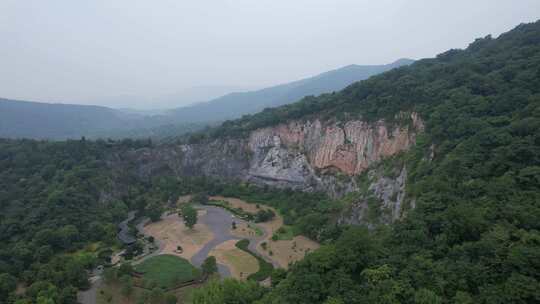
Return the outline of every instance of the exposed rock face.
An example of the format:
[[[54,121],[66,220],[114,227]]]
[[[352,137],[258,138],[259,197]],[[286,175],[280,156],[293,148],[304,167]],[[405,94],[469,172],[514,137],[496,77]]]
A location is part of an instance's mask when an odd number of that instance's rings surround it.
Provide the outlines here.
[[[382,208],[386,208],[388,211],[388,216],[391,221],[395,220],[401,217],[401,212],[405,194],[405,188],[407,173],[407,169],[403,167],[399,175],[394,178],[381,176],[373,180],[375,180],[370,186],[368,190],[372,192],[378,199],[382,201]]]
[[[269,128],[260,129],[253,132],[250,137],[248,146],[255,155],[267,152],[277,156],[279,151],[284,151],[302,153],[303,157],[294,154],[297,164],[303,164],[307,162],[312,168],[319,169],[335,168],[339,171],[349,175],[355,175],[364,171],[372,164],[386,157],[394,155],[401,151],[407,150],[415,141],[417,132],[423,130],[423,124],[416,114],[411,115],[413,129],[397,126],[390,128],[381,120],[372,125],[362,121],[350,121],[341,126],[337,123],[324,126],[319,120],[303,122],[295,121]],[[265,160],[271,161],[273,167],[279,164],[272,157],[252,164],[252,171],[256,176],[266,172],[268,176],[272,176],[277,170],[266,171]]]
[[[138,164],[138,173],[143,176],[149,176],[159,170],[169,170],[172,174],[194,176],[199,175],[238,179],[280,187],[288,187],[306,191],[321,190],[335,196],[357,189],[357,185],[352,177],[364,171],[374,163],[408,149],[415,143],[416,135],[424,129],[423,121],[414,113],[407,116],[408,124],[388,126],[383,120],[373,123],[356,120],[344,122],[325,122],[317,119],[310,121],[295,121],[253,131],[246,139],[220,139],[202,144],[190,144],[137,150],[132,152],[129,158]]]
[[[363,182],[368,184],[366,189],[357,193],[357,197],[351,206],[343,212],[339,220],[340,223],[355,224],[353,225],[363,224],[372,227],[379,223],[389,223],[402,217],[406,208],[414,208],[411,200],[409,206],[404,207],[406,190],[405,189],[407,176],[407,171],[405,167],[400,168],[393,168],[394,173],[398,173],[393,176],[385,176],[380,167],[371,169],[367,172],[367,179]]]

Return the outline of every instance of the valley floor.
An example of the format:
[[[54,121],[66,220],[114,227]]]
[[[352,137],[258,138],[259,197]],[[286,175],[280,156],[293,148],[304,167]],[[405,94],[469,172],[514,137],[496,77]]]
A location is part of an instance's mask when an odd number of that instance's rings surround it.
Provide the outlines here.
[[[271,209],[276,215],[271,221],[260,223],[254,223],[239,218],[226,209],[215,206],[199,205],[195,206],[198,211],[198,223],[191,229],[186,227],[181,217],[175,212],[164,214],[161,220],[153,223],[141,222],[136,228],[147,237],[152,236],[157,246],[157,250],[131,263],[138,264],[155,256],[165,254],[178,256],[188,260],[196,267],[200,267],[208,256],[215,256],[218,263],[218,271],[221,277],[231,277],[241,280],[246,280],[248,276],[259,270],[259,263],[255,257],[235,246],[237,242],[243,239],[249,240],[248,249],[277,268],[288,268],[290,264],[302,259],[307,253],[318,248],[319,244],[302,236],[292,236],[287,239],[272,239],[273,234],[283,226],[283,219],[276,210],[270,207],[252,204],[236,198],[213,196],[209,200],[225,202],[229,206],[253,214],[262,209]],[[103,297],[112,293],[111,303],[134,303],[134,300],[128,299],[119,295],[118,288],[107,287],[99,278],[92,284],[92,288],[79,294],[79,301],[84,304],[102,303]],[[178,207],[190,200],[190,196],[185,196],[178,199]],[[186,287],[174,292],[185,295],[182,298],[194,287]]]

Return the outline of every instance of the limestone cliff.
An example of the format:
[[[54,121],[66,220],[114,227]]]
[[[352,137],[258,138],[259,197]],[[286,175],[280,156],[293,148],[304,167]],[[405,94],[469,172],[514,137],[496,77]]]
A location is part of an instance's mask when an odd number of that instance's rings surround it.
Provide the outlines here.
[[[343,212],[339,220],[340,223],[355,224],[364,224],[370,227],[374,226],[380,223],[389,223],[402,217],[406,210],[413,207],[414,202],[411,198],[406,202],[405,195],[405,189],[407,177],[407,169],[403,164],[394,163],[391,169],[391,174],[386,173],[379,165],[369,169],[361,181],[362,187],[355,193],[351,203]]]
[[[288,187],[305,191],[325,191],[334,196],[338,196],[358,188],[355,176],[365,171],[374,163],[408,149],[415,143],[417,134],[424,129],[423,123],[416,113],[408,114],[402,113],[398,123],[389,124],[382,120],[372,123],[360,120],[338,121],[323,121],[316,119],[290,122],[252,131],[246,138],[234,139],[218,139],[198,144],[187,144],[172,146],[161,146],[151,149],[143,149],[132,151],[128,156],[136,165],[137,173],[142,176],[150,176],[165,170],[179,176],[211,176],[225,178],[232,178],[279,187]]]

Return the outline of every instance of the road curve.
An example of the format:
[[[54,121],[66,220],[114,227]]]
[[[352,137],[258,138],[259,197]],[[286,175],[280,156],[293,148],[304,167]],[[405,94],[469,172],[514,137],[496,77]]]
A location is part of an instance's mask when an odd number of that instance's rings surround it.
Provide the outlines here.
[[[230,230],[233,220],[238,220],[233,218],[231,213],[222,208],[211,206],[197,205],[196,208],[206,210],[206,214],[200,218],[200,221],[208,227],[212,231],[214,238],[203,246],[191,259],[191,263],[196,266],[200,267],[212,249],[213,249],[218,245],[226,241],[231,240],[239,239],[239,238],[230,234]],[[218,264],[218,271],[222,277],[230,277],[231,273],[227,266]]]
[[[263,232],[263,236],[238,237],[231,234],[230,230],[232,226],[232,222],[240,223],[245,221],[234,216],[227,210],[220,207],[201,205],[195,205],[196,208],[206,210],[206,214],[199,219],[203,224],[207,225],[214,234],[214,238],[209,242],[191,258],[191,262],[196,266],[200,267],[212,249],[225,241],[232,240],[248,239],[250,242],[248,248],[253,252],[274,265],[274,267],[279,267],[279,264],[275,261],[267,259],[264,255],[260,254],[257,248],[257,245],[268,236],[268,231],[262,227],[260,227]],[[231,274],[228,268],[224,265],[218,265],[218,271],[222,277],[230,277]]]
[[[244,239],[233,235],[230,232],[233,220],[238,223],[245,221],[235,217],[228,211],[220,207],[201,205],[196,205],[195,208],[206,210],[206,214],[198,219],[204,224],[207,225],[215,237],[195,254],[191,259],[191,263],[199,268],[213,248],[220,244],[229,240],[237,240]],[[78,291],[78,302],[85,304],[95,304],[97,299],[97,290],[101,283],[101,278],[97,276],[90,279],[91,283],[91,288],[85,291]],[[263,232],[263,236],[244,237],[250,241],[249,248],[253,252],[266,259],[266,257],[260,254],[256,248],[259,243],[269,235],[265,228],[260,227]],[[164,246],[158,240],[154,240],[159,249],[137,261],[133,261],[133,264],[137,264],[153,256],[160,254]],[[218,271],[222,278],[230,277],[231,273],[227,266],[218,263]],[[139,232],[144,234],[144,226],[149,219],[145,218],[138,222],[136,226]],[[127,218],[124,222],[127,229],[127,223],[134,218],[134,213],[129,213]],[[280,267],[274,260],[269,260],[276,267]]]

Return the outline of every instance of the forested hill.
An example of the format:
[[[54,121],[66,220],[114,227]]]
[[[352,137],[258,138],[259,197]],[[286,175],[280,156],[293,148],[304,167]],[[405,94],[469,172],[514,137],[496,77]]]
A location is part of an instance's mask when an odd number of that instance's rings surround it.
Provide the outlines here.
[[[171,115],[179,121],[190,122],[213,121],[220,121],[237,118],[243,115],[255,113],[267,108],[279,106],[294,102],[306,96],[315,96],[323,93],[327,93],[340,90],[352,83],[366,79],[373,76],[395,68],[411,64],[415,60],[407,59],[400,59],[392,63],[381,65],[351,65],[327,72],[308,78],[251,92],[241,92],[233,93],[202,103],[195,104],[192,106],[179,108],[171,111]]]
[[[156,145],[149,141],[78,141],[55,142],[24,140],[0,140],[0,302],[74,304],[77,288],[89,287],[86,271],[106,261],[115,246],[116,223],[126,216],[127,210],[138,210],[139,214],[159,218],[166,201],[175,202],[179,195],[203,192],[241,198],[275,206],[284,216],[285,222],[297,232],[318,240],[323,246],[289,268],[272,272],[270,288],[251,281],[214,281],[193,291],[193,304],[252,303],[337,304],[390,303],[423,304],[456,303],[540,303],[540,22],[521,25],[495,39],[488,37],[476,40],[466,50],[451,50],[431,59],[426,59],[349,86],[341,92],[306,98],[300,102],[231,121],[198,136],[203,138],[191,148],[205,145],[205,137],[213,139],[209,148],[230,155],[239,150],[236,137],[229,146],[219,145],[232,137],[246,136],[249,131],[294,119],[321,118],[340,124],[354,117],[367,121],[402,122],[400,112],[416,112],[425,124],[411,148],[379,162],[389,181],[394,171],[406,172],[405,193],[409,208],[394,221],[384,224],[350,226],[339,220],[369,189],[367,171],[355,176],[327,172],[338,183],[351,178],[359,185],[358,192],[333,200],[323,194],[305,193],[254,186],[246,182],[217,181],[208,176],[189,178],[166,168],[154,155],[164,158],[167,164],[178,165],[183,154],[190,154],[190,146]],[[388,210],[375,208],[381,203],[371,196],[367,208],[375,217]],[[202,160],[226,166],[232,165],[217,152]],[[301,154],[297,146],[291,155]],[[193,163],[186,163],[197,174]],[[154,167],[153,176],[145,175]],[[234,154],[249,158],[251,154]]]
[[[10,138],[79,138],[83,135],[88,135],[88,133],[97,130],[104,130],[121,127],[122,124],[115,110],[106,107],[60,104],[51,104],[5,99],[0,98],[0,137]]]
[[[247,302],[268,303],[539,303],[540,297],[540,22],[521,25],[495,39],[489,36],[475,41],[465,50],[450,50],[432,59],[420,60],[410,66],[391,71],[350,86],[341,92],[303,100],[299,102],[226,123],[210,132],[205,136],[241,136],[254,129],[294,119],[322,116],[340,121],[353,115],[368,121],[383,119],[391,120],[401,111],[417,111],[425,122],[425,133],[417,139],[416,146],[402,156],[407,172],[407,195],[414,203],[415,209],[386,229],[382,227],[371,231],[363,228],[347,228],[340,236],[292,267],[288,273],[275,274],[272,282],[274,286],[269,293],[253,286],[242,295]],[[224,284],[220,287],[210,286],[198,295],[199,303],[220,303],[204,301],[206,294],[219,294],[224,301],[239,287]]]
[[[420,60],[410,65],[399,68],[351,85],[339,92],[303,98],[300,102],[269,109],[253,115],[247,115],[240,119],[228,121],[210,133],[214,136],[240,134],[259,128],[277,124],[284,121],[312,116],[341,119],[348,117],[360,117],[365,120],[393,119],[396,113],[403,110],[421,111],[425,118],[436,116],[434,112],[435,107],[452,106],[456,100],[472,102],[483,108],[485,113],[496,115],[497,111],[502,112],[518,108],[528,101],[526,96],[535,96],[540,85],[537,75],[538,56],[537,52],[539,22],[531,24],[523,24],[495,39],[490,36],[477,39],[466,50],[452,49],[433,58]],[[465,128],[472,122],[462,118],[460,127]],[[476,112],[468,112],[464,115],[471,116]]]

